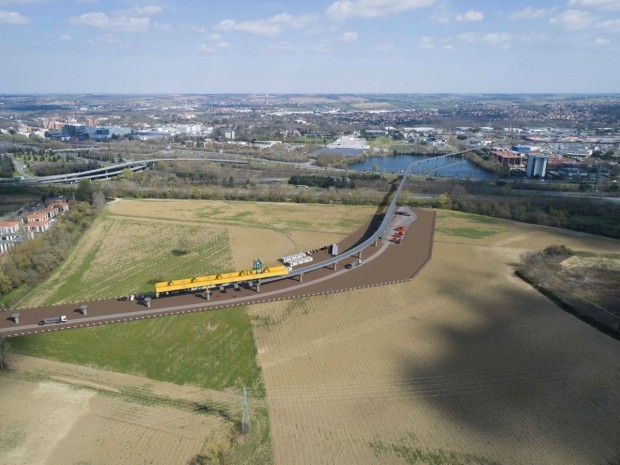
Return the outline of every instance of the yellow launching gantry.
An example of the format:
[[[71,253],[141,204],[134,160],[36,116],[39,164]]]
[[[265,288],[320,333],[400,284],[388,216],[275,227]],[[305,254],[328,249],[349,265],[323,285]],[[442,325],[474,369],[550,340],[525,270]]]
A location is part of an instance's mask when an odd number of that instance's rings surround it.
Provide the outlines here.
[[[289,271],[286,266],[281,265],[263,268],[261,260],[254,260],[253,265],[253,269],[229,273],[224,273],[177,280],[164,281],[155,283],[155,296],[159,297],[160,294],[164,293],[193,290],[206,289],[210,287],[221,286],[241,282],[257,280],[257,292],[259,289],[261,279],[287,275]]]

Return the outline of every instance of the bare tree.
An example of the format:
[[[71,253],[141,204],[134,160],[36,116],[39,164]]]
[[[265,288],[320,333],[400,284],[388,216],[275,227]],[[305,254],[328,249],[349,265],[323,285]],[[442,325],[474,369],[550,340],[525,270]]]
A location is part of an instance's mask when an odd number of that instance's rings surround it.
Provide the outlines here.
[[[101,191],[97,191],[92,194],[92,204],[93,208],[97,211],[100,211],[105,207],[106,203],[106,199],[104,193]]]

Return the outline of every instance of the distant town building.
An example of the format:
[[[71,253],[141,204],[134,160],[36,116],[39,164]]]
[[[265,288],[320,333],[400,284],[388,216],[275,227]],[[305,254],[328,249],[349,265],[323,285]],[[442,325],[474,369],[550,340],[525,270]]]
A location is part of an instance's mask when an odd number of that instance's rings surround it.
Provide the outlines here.
[[[353,136],[343,136],[334,142],[327,145],[327,149],[359,149],[364,150],[369,148],[366,139]]]
[[[497,162],[511,167],[521,167],[523,158],[522,156],[514,153],[507,149],[503,148],[494,148],[490,154],[491,158]]]
[[[531,154],[527,156],[526,177],[545,177],[546,173],[547,165],[548,161],[548,157],[540,155],[535,155]]]
[[[539,151],[542,149],[541,148],[537,146],[523,145],[512,145],[511,148],[512,151],[520,153],[526,153],[535,151]]]

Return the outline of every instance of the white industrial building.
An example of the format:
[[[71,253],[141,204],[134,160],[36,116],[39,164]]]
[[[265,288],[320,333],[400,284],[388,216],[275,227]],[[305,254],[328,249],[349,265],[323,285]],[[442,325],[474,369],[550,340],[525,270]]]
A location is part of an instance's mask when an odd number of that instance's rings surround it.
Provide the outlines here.
[[[533,177],[537,176],[542,178],[545,177],[548,160],[548,156],[528,154],[527,158],[526,175],[528,177]]]

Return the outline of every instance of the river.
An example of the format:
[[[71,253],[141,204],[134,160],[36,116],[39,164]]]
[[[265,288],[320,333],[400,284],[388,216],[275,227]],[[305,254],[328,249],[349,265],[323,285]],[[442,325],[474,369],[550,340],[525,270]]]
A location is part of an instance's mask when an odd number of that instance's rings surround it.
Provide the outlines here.
[[[379,166],[379,172],[400,174],[411,162],[431,158],[423,155],[394,155],[396,156],[369,157],[360,162],[347,165],[349,170],[364,171],[372,171],[372,168],[375,163]],[[482,180],[493,179],[493,174],[483,170],[469,160],[465,160],[461,162],[446,166],[441,166],[427,175],[431,176],[453,178],[469,178],[477,180]]]

